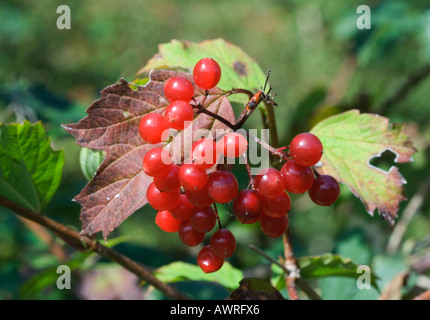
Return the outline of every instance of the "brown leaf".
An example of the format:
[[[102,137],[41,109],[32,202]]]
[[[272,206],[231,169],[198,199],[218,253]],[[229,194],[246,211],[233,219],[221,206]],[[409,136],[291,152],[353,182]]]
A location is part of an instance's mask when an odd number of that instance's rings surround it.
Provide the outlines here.
[[[147,203],[146,196],[146,191],[152,180],[142,170],[142,159],[146,152],[155,147],[163,146],[164,144],[152,145],[146,144],[140,136],[138,130],[139,122],[145,114],[153,112],[161,113],[168,103],[164,95],[164,81],[174,76],[184,76],[193,83],[192,77],[188,74],[162,70],[150,72],[150,80],[145,86],[136,86],[122,79],[116,84],[107,87],[101,93],[101,98],[93,103],[87,110],[88,116],[77,123],[62,127],[74,136],[77,144],[83,147],[106,151],[106,157],[92,179],[74,199],[81,204],[82,234],[92,234],[102,230],[105,240],[111,231],[119,226],[126,218]],[[210,90],[204,106],[210,110],[221,115],[231,122],[235,121],[234,113],[228,100],[221,89],[215,88]],[[213,131],[217,128],[226,128],[223,124],[210,118],[206,115],[200,114],[193,120],[193,131],[203,128]],[[196,100],[202,100],[204,92],[194,85]]]

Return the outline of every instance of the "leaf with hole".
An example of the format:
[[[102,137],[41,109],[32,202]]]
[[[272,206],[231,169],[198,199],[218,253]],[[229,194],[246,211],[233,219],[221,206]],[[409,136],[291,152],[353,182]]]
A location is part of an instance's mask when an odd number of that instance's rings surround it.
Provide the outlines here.
[[[404,125],[389,123],[389,119],[375,114],[360,114],[358,110],[352,110],[325,119],[316,125],[311,132],[319,137],[323,145],[324,153],[320,163],[315,167],[318,173],[331,175],[340,182],[346,184],[356,196],[360,198],[369,214],[373,215],[375,208],[392,227],[397,216],[400,201],[406,200],[403,191],[403,185],[406,181],[400,173],[397,167],[393,166],[387,172],[371,165],[370,160],[381,155],[386,149],[396,154],[395,162],[403,163],[412,161],[412,156],[416,151],[411,142],[404,132]]]

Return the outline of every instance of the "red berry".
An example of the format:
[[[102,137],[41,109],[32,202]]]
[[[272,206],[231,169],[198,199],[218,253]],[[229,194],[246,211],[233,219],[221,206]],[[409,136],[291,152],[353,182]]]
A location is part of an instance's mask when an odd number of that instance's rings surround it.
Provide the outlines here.
[[[312,185],[314,180],[314,175],[311,168],[298,165],[294,160],[290,160],[281,167],[281,172],[284,178],[285,185],[285,189],[289,192],[296,193],[303,193],[307,191]]]
[[[199,167],[205,169],[212,167],[217,163],[219,155],[216,142],[212,139],[206,138],[202,138],[202,139],[195,141],[192,146],[192,155],[193,163]]]
[[[179,168],[176,164],[171,164],[166,172],[164,172],[154,177],[153,181],[156,188],[161,191],[164,192],[172,191],[180,188],[181,186],[179,182],[178,173],[179,175]]]
[[[278,218],[275,218],[264,215],[262,215],[260,219],[260,226],[263,233],[267,236],[271,238],[276,238],[280,237],[283,233],[285,233],[288,227],[289,221],[288,216],[286,215],[282,217]]]
[[[180,200],[180,190],[178,189],[173,191],[167,192],[162,192],[157,189],[153,183],[151,183],[147,190],[147,199],[149,204],[155,209],[160,211],[165,210],[170,210],[178,204]]]
[[[151,144],[155,144],[159,143],[167,138],[169,126],[163,115],[156,113],[149,113],[144,116],[141,120],[139,126],[139,131],[140,135],[146,142]]]
[[[308,191],[308,193],[312,201],[319,205],[324,206],[329,206],[335,202],[339,196],[340,192],[340,188],[338,182],[332,176],[328,175],[321,175],[315,179],[312,186]]]
[[[238,182],[236,178],[231,172],[227,171],[215,171],[209,176],[207,184],[208,186],[208,191],[209,197],[211,197],[215,202],[220,203],[226,203],[234,199],[237,195],[239,186],[238,187]]]
[[[190,125],[193,120],[194,116],[194,112],[192,108],[188,102],[183,100],[177,100],[172,102],[166,107],[164,116],[170,128],[178,130],[182,130]]]
[[[217,85],[221,77],[221,69],[219,65],[216,61],[211,58],[203,58],[197,62],[194,68],[193,73],[194,80],[197,86],[204,89],[211,89]]]
[[[181,241],[188,246],[192,247],[196,246],[202,242],[205,236],[205,233],[195,231],[192,227],[190,222],[191,221],[187,220],[186,221],[182,221],[179,227],[178,234]]]
[[[242,135],[236,132],[232,132],[227,134],[220,139],[218,143],[218,148],[223,155],[227,157],[234,158],[238,157],[246,152],[248,145],[247,139]]]
[[[186,196],[181,194],[179,203],[174,207],[170,210],[171,215],[176,219],[183,221],[185,220],[189,220],[194,209],[194,207],[188,200]]]
[[[168,232],[176,232],[179,230],[179,226],[181,222],[181,221],[174,218],[172,216],[169,211],[164,210],[162,211],[158,211],[156,216],[155,218],[155,222],[163,231]]]
[[[196,191],[186,190],[186,194],[187,198],[192,205],[196,207],[207,207],[213,204],[214,200],[209,197],[208,192],[208,188],[207,184],[201,189]]]
[[[193,86],[190,81],[183,77],[173,77],[168,79],[165,83],[164,88],[164,92],[167,99],[170,102],[178,100],[183,100],[187,102],[191,100],[194,95],[194,90]]]
[[[216,219],[217,221],[216,215],[213,208],[211,207],[207,207],[203,208],[195,208],[192,213],[190,219],[191,226],[192,226],[195,231],[202,232],[206,233],[212,230],[216,224]]]
[[[224,260],[225,259],[220,258],[214,254],[210,246],[204,246],[200,251],[197,257],[197,262],[201,269],[206,273],[211,273],[217,271],[223,266]]]
[[[229,230],[225,229],[220,229],[213,234],[210,240],[210,246],[214,254],[219,257],[225,259],[233,255],[233,254],[236,249],[236,240],[233,234]]]
[[[204,169],[200,168],[193,164],[185,164],[181,166],[179,173],[179,179],[180,183],[185,190],[196,191],[202,189],[206,184],[208,179],[206,171]]]
[[[289,196],[287,192],[283,191],[281,195],[278,197],[274,199],[267,199],[263,197],[261,197],[261,208],[262,214],[276,218],[282,217],[284,216],[290,211],[291,207],[291,201]]]
[[[260,198],[255,190],[250,190],[246,189],[239,192],[233,204],[233,211],[236,217],[241,223],[248,224],[254,223],[259,220],[260,216],[260,212],[261,206]]]
[[[167,173],[169,170],[172,162],[172,158],[170,157],[169,153],[166,149],[162,148],[153,148],[146,153],[143,158],[143,171],[149,176],[153,177]]]
[[[290,153],[294,161],[298,164],[302,166],[312,166],[316,164],[321,159],[323,151],[323,147],[321,142],[318,137],[310,133],[301,133],[294,137],[290,145]]]
[[[285,188],[284,178],[281,173],[277,170],[273,168],[269,168],[261,170],[255,177],[254,184],[256,189],[260,195],[268,199],[275,199],[280,196]]]

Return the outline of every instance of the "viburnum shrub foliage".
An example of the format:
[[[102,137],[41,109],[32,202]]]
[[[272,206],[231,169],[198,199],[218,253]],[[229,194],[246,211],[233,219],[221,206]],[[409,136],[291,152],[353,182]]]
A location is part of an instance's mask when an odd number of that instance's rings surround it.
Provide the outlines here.
[[[370,215],[377,209],[381,217],[393,226],[397,217],[399,202],[405,200],[403,185],[406,181],[395,166],[385,171],[371,165],[370,160],[388,150],[395,154],[397,163],[409,162],[416,151],[405,134],[403,125],[390,123],[386,117],[351,110],[325,118],[310,129],[291,137],[278,138],[275,124],[282,125],[282,119],[276,119],[276,112],[285,105],[271,93],[270,72],[264,73],[257,63],[236,46],[219,39],[197,43],[173,41],[159,46],[161,50],[139,71],[133,83],[123,79],[101,91],[101,97],[87,109],[88,115],[77,123],[63,126],[82,148],[80,161],[83,172],[90,182],[74,198],[81,206],[82,229],[79,233],[40,214],[54,194],[60,182],[65,153],[51,149],[50,142],[40,123],[0,124],[0,204],[25,217],[49,228],[74,247],[81,250],[90,249],[120,264],[170,297],[185,298],[182,294],[166,284],[181,279],[215,281],[232,291],[231,298],[258,298],[248,289],[257,286],[227,261],[242,242],[237,241],[226,212],[246,226],[257,223],[265,236],[283,241],[286,266],[279,273],[276,289],[286,287],[291,300],[298,297],[294,289],[296,282],[312,300],[319,297],[303,279],[325,276],[357,277],[357,264],[346,258],[332,254],[310,257],[294,257],[288,233],[290,220],[294,219],[292,194],[305,194],[316,206],[330,206],[340,199],[340,185],[345,185],[359,198]],[[196,264],[175,261],[152,272],[90,237],[101,231],[104,239],[128,217],[146,204],[156,210],[153,224],[142,228],[159,228],[168,233],[177,233],[178,245],[195,247]],[[259,112],[263,130],[269,131],[268,139],[258,138],[251,129],[245,130],[243,125]],[[247,185],[239,187],[233,168],[242,166],[248,174]],[[280,294],[274,289],[269,293],[264,298],[279,298]],[[278,140],[288,141],[287,145],[277,145]],[[232,102],[239,106],[234,111]],[[261,155],[256,162],[255,154]]]
[[[207,273],[218,271],[237,248],[234,234],[223,223],[218,211],[218,205],[229,204],[236,219],[244,224],[259,223],[262,232],[268,237],[277,238],[286,233],[289,224],[292,193],[307,193],[315,205],[330,206],[338,199],[340,192],[339,182],[346,184],[354,194],[360,198],[371,215],[377,208],[382,217],[393,226],[400,200],[404,200],[402,185],[405,181],[395,166],[386,172],[369,165],[369,159],[388,149],[397,155],[396,162],[409,162],[415,150],[403,131],[403,126],[390,124],[386,118],[371,114],[361,114],[355,109],[324,119],[311,130],[294,136],[286,146],[275,146],[250,134],[242,127],[257,108],[264,114],[279,104],[271,94],[270,71],[265,75],[253,60],[236,47],[220,39],[197,44],[173,42],[160,47],[160,51],[139,73],[138,79],[132,83],[123,79],[103,90],[100,98],[87,109],[88,116],[77,123],[63,126],[75,137],[79,146],[106,151],[106,157],[86,187],[75,198],[81,205],[82,234],[91,234],[102,231],[105,238],[131,214],[147,203],[158,211],[155,218],[156,225],[166,232],[175,232],[184,244],[191,247],[204,243],[208,232],[213,233],[197,255],[197,264]],[[273,165],[252,173],[248,152],[251,141],[269,152]],[[246,167],[249,177],[248,186],[240,191],[236,176],[231,172],[233,162]],[[230,102],[241,102],[244,106],[236,119]]]

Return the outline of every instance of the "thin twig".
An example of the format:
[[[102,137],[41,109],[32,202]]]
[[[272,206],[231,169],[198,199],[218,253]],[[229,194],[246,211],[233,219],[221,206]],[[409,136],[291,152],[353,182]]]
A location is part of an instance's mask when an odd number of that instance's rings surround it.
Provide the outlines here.
[[[169,285],[156,278],[148,268],[136,262],[116,251],[103,245],[96,240],[86,236],[82,236],[76,231],[41,214],[21,206],[10,200],[0,195],[0,205],[7,208],[18,215],[41,225],[47,228],[63,238],[68,240],[67,243],[71,244],[76,248],[82,250],[87,250],[96,252],[102,256],[122,266],[162,292],[168,297],[174,299],[190,299],[189,297],[179,292]]]
[[[301,278],[296,278],[296,283],[310,299],[315,300],[321,300],[321,298],[307,282]],[[270,262],[275,264],[281,268],[282,268],[285,273],[288,274],[291,272],[283,265],[279,262],[273,258],[257,247],[251,244],[249,247],[252,250],[256,252],[262,256]]]
[[[230,128],[235,131],[236,129],[235,125],[221,116],[210,111],[203,107],[203,105],[198,101],[193,98],[193,102],[194,100],[195,104],[191,105],[193,108],[197,109],[199,113],[202,113],[208,115],[221,122]]]
[[[299,300],[299,299],[295,285],[296,279],[300,277],[300,270],[298,267],[292,248],[287,230],[283,235],[284,254],[285,260],[285,269],[289,270],[289,273],[285,275],[286,287],[289,295],[292,300]]]

